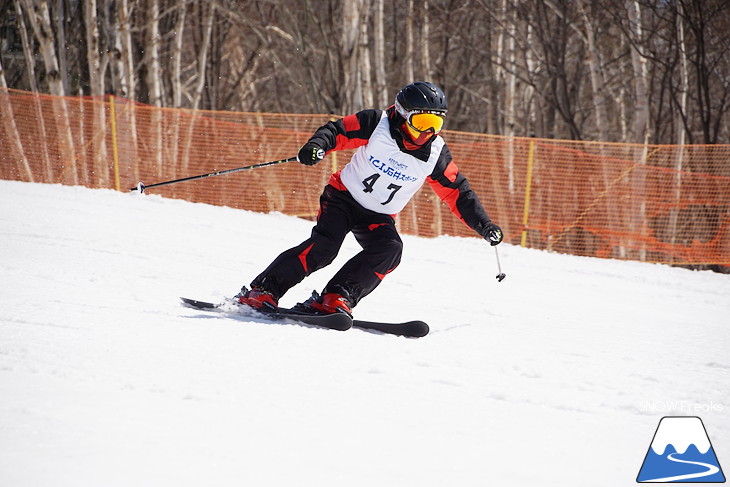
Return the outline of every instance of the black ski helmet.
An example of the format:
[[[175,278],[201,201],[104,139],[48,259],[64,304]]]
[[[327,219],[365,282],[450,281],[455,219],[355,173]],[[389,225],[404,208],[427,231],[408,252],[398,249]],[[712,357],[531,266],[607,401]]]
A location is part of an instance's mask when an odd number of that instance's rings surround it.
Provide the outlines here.
[[[448,110],[448,105],[445,94],[439,87],[429,82],[417,81],[406,86],[400,90],[396,97],[396,108],[401,107],[404,111],[409,112],[413,110],[422,110],[443,112],[445,114]]]

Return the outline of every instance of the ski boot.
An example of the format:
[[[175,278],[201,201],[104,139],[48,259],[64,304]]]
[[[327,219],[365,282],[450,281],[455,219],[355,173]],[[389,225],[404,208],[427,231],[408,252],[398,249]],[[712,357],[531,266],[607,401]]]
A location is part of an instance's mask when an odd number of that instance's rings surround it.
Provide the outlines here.
[[[299,303],[292,308],[292,310],[306,313],[325,314],[342,313],[352,318],[351,304],[344,296],[334,293],[326,293],[320,296],[316,291],[313,291],[311,297],[307,299],[304,303]]]
[[[254,287],[254,288],[250,290],[245,286],[243,286],[240,293],[235,297],[239,303],[243,304],[255,309],[274,311],[278,308],[278,302],[274,295],[263,289]]]

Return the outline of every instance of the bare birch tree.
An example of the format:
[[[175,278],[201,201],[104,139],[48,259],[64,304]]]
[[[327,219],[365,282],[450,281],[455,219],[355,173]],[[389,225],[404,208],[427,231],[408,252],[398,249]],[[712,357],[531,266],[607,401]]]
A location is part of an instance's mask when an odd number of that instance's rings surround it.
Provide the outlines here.
[[[41,51],[44,62],[47,80],[50,92],[59,97],[54,99],[53,104],[59,143],[59,158],[68,164],[70,175],[70,180],[74,185],[79,183],[77,168],[77,158],[69,120],[64,88],[59,72],[59,66],[56,54],[48,5],[46,0],[23,0],[23,4]]]
[[[206,7],[203,19],[203,40],[198,57],[198,69],[196,75],[197,80],[192,99],[192,109],[198,110],[205,85],[208,54],[210,44],[213,25],[215,14],[215,9],[214,5],[211,1]]]
[[[364,108],[363,80],[361,64],[363,60],[360,39],[362,28],[361,18],[364,14],[367,0],[352,0],[342,3],[342,29],[341,33],[342,85],[343,110],[348,113],[358,111]]]
[[[146,55],[145,64],[147,72],[146,83],[148,90],[148,100],[150,104],[159,107],[163,106],[162,81],[162,76],[160,60],[160,50],[161,38],[159,26],[160,18],[160,9],[159,0],[147,0],[146,3],[147,8],[146,13]]]
[[[10,144],[9,149],[16,154],[16,158],[20,163],[28,181],[35,182],[28,159],[21,143],[20,135],[17,128],[11,103],[7,94],[8,86],[4,75],[4,71],[2,65],[2,59],[0,59],[0,118],[2,118],[4,129],[8,136]]]
[[[160,19],[160,9],[159,0],[146,0],[146,21],[145,25],[146,35],[146,44],[147,48],[145,61],[146,71],[146,82],[148,93],[148,102],[154,106],[163,107],[162,80],[162,75],[160,61],[160,47],[161,41],[159,25]],[[151,110],[150,115],[150,130],[152,134],[153,148],[153,156],[157,170],[157,176],[161,178],[165,175],[163,165],[163,140],[162,115],[159,110]]]
[[[374,65],[375,79],[373,88],[375,92],[375,102],[377,106],[382,107],[388,106],[390,97],[391,96],[388,92],[387,85],[385,53],[385,37],[384,14],[384,0],[375,0],[374,25]]]
[[[636,141],[643,144],[639,161],[631,175],[632,192],[634,196],[631,213],[628,217],[629,226],[635,234],[641,235],[646,227],[646,211],[645,202],[639,196],[645,193],[645,172],[642,166],[647,163],[649,136],[649,106],[647,81],[648,75],[647,62],[642,50],[643,40],[643,25],[641,8],[637,0],[629,0],[627,11],[630,29],[634,38],[633,48],[631,54],[634,82],[635,109],[634,132]],[[645,260],[646,252],[644,244],[639,240],[633,238],[628,241],[632,248],[637,249],[639,260]]]
[[[58,45],[62,47],[57,50],[58,59],[60,68],[59,73],[64,90],[65,93],[69,93],[70,86],[68,69],[62,69],[68,65],[68,61],[65,47],[67,43],[65,31],[65,24],[64,20],[65,16],[66,8],[63,0],[53,0],[54,12],[55,10],[54,20],[56,37]]]
[[[412,61],[414,58],[415,47],[414,46],[415,41],[414,39],[415,33],[414,20],[415,16],[414,5],[414,0],[407,0],[407,7],[405,19],[406,26],[405,27],[405,38],[406,43],[405,58],[407,60],[405,68],[405,77],[408,83],[409,82],[415,81],[414,67]]]
[[[638,0],[629,0],[627,8],[629,27],[633,37],[633,41],[631,52],[631,57],[633,72],[634,93],[635,101],[634,136],[634,140],[639,143],[647,144],[649,141],[649,95],[647,83],[648,74],[647,65],[647,61],[642,49],[643,43],[643,24],[641,14],[641,9]]]
[[[596,30],[593,24],[593,20],[586,11],[585,0],[576,0],[576,6],[579,12],[583,24],[584,38],[587,45],[586,58],[590,74],[590,78],[592,91],[592,99],[596,129],[599,141],[609,141],[609,122],[606,108],[605,83],[601,65],[601,55],[596,42]]]
[[[35,72],[34,59],[28,32],[26,26],[20,0],[14,0],[15,9],[17,13],[21,39],[31,88],[34,93],[34,111],[40,133],[41,140],[48,140],[47,137],[45,119],[43,115],[43,110],[39,96],[40,91],[38,85]],[[53,172],[47,145],[43,143],[40,149],[43,161],[43,174],[47,181],[52,181],[52,176]]]
[[[122,66],[121,83],[119,95],[127,98],[132,101],[136,100],[137,80],[137,76],[135,68],[134,48],[132,40],[132,27],[131,14],[128,0],[119,0],[118,7],[118,13],[117,28],[121,45],[120,59]]]
[[[372,107],[374,102],[373,82],[371,74],[372,70],[370,55],[369,29],[370,11],[366,4],[363,14],[360,19],[360,33],[358,37],[358,51],[360,59],[356,67],[359,73],[360,88],[361,92],[361,104],[360,109]]]
[[[203,26],[203,38],[202,45],[198,54],[197,65],[197,72],[194,74],[196,81],[192,99],[192,104],[193,112],[191,118],[188,123],[188,129],[185,135],[182,159],[182,168],[185,172],[189,166],[189,159],[195,125],[200,115],[197,113],[205,84],[205,76],[207,64],[207,59],[215,13],[214,3],[210,3],[205,10]]]
[[[99,38],[99,21],[97,11],[97,4],[96,0],[84,0],[84,19],[86,38],[86,52],[89,75],[90,94],[93,96],[101,96],[104,92],[104,74],[102,70],[101,54]]]
[[[86,43],[86,51],[89,74],[89,83],[92,96],[98,97],[98,103],[92,103],[92,153],[95,181],[100,187],[107,187],[109,179],[109,172],[106,163],[108,159],[106,145],[106,116],[102,98],[104,94],[104,71],[102,67],[101,53],[99,37],[99,23],[96,0],[84,0]]]

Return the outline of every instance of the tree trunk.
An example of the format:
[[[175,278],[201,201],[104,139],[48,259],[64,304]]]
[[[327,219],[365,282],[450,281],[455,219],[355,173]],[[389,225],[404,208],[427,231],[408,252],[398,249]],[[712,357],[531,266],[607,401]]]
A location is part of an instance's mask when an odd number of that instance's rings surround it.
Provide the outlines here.
[[[48,7],[46,0],[22,0],[35,35],[39,43],[39,47],[44,63],[46,71],[46,79],[50,93],[55,95],[62,96],[66,95],[60,76],[58,60],[55,49],[53,34]]]
[[[128,0],[118,0],[117,9],[117,28],[120,45],[120,62],[121,66],[120,79],[120,95],[128,100],[133,101],[137,100],[137,91],[138,81],[135,69],[134,50],[132,39],[132,20]],[[138,160],[137,117],[134,103],[125,103],[123,108],[117,111],[117,132],[120,162],[124,159],[124,154],[128,154],[128,161],[135,161],[131,168],[134,180],[139,182],[140,174]],[[114,103],[119,104],[115,97]]]
[[[360,20],[360,27],[361,29],[358,40],[358,55],[360,59],[357,65],[358,73],[358,77],[360,81],[361,99],[361,106],[357,109],[373,108],[373,86],[371,74],[371,65],[369,51],[369,37],[368,33],[369,17],[369,8],[367,8],[361,13]]]
[[[105,64],[109,66],[110,80],[110,85],[105,92],[109,92],[116,95],[120,94],[121,81],[123,70],[121,59],[121,55],[122,47],[119,32],[117,27],[118,7],[116,2],[112,6],[112,0],[101,0],[103,14],[102,27],[102,34],[105,39],[105,43],[107,47],[107,51]]]
[[[433,76],[431,64],[431,57],[432,55],[429,44],[430,33],[429,16],[429,0],[422,0],[421,8],[419,9],[419,13],[422,19],[418,56],[420,59],[421,79],[426,81],[433,82]]]
[[[634,41],[631,51],[631,57],[633,72],[634,88],[636,104],[634,127],[634,138],[635,142],[645,144],[649,142],[649,132],[648,128],[649,118],[648,78],[647,61],[642,51],[643,41],[643,27],[640,6],[637,0],[629,0],[628,10],[629,20],[629,24]]]
[[[414,76],[414,72],[412,60],[414,59],[414,32],[413,19],[415,14],[414,11],[414,0],[407,0],[406,25],[406,46],[405,59],[407,60],[406,65],[406,82],[411,83],[415,81]]]
[[[374,46],[375,80],[374,87],[376,95],[375,102],[379,108],[385,108],[390,105],[391,101],[387,88],[387,82],[385,64],[385,39],[384,16],[384,0],[376,0],[374,20]]]
[[[587,46],[587,62],[589,67],[592,91],[592,98],[595,121],[598,137],[600,141],[608,141],[609,137],[608,133],[609,123],[603,94],[605,84],[600,62],[600,54],[595,41],[595,30],[591,21],[586,12],[584,4],[585,0],[578,0],[576,4],[584,25],[585,39]]]
[[[163,106],[160,55],[160,44],[161,40],[159,26],[159,0],[147,0],[146,37],[146,47],[145,51],[148,55],[145,64],[147,69],[146,82],[148,90],[148,103],[159,108]],[[152,135],[152,144],[154,163],[157,168],[157,175],[160,179],[165,177],[163,159],[162,114],[160,110],[152,110],[150,118],[150,131]]]
[[[175,31],[175,36],[172,56],[173,60],[171,85],[172,91],[172,106],[175,108],[182,108],[182,81],[181,76],[182,66],[182,54],[186,14],[187,10],[185,2],[178,7]]]
[[[214,3],[210,2],[207,7],[203,21],[203,42],[200,48],[198,59],[198,68],[197,81],[193,96],[192,107],[194,110],[198,110],[205,85],[206,77],[207,60],[211,37],[215,13]]]
[[[524,135],[534,137],[536,132],[537,122],[535,100],[535,87],[533,83],[526,83],[525,90],[523,98],[526,105],[524,111],[528,117],[525,125]],[[536,64],[534,58],[534,53],[532,49],[528,49],[525,53],[525,64],[528,76],[532,76],[536,69]],[[528,45],[531,45],[533,40],[533,26],[528,23],[526,38]]]
[[[343,15],[341,41],[343,80],[342,88],[344,92],[342,97],[343,111],[348,114],[364,109],[362,73],[360,65],[362,58],[360,51],[361,19],[363,12],[364,0],[349,0],[342,3]]]
[[[689,81],[689,67],[686,42],[685,37],[684,22],[685,12],[683,7],[680,3],[677,8],[681,10],[676,19],[677,38],[680,60],[680,69],[679,104],[675,121],[675,128],[677,136],[676,144],[677,144],[675,160],[675,172],[674,195],[675,205],[670,211],[669,225],[670,237],[670,241],[672,245],[676,244],[678,233],[679,205],[681,198],[682,172],[684,165],[684,158],[687,130],[685,120],[687,113],[687,108]]]
[[[159,0],[148,0],[146,31],[147,33],[145,51],[148,54],[145,63],[147,70],[146,82],[148,89],[148,103],[157,107],[163,107],[162,80],[160,57],[160,47],[161,39],[159,25],[160,12],[159,9]]]
[[[66,54],[66,49],[67,43],[65,33],[65,15],[66,9],[64,0],[55,0],[53,11],[54,11],[55,32],[58,46],[63,46],[57,51],[60,69],[59,73],[64,90],[65,93],[69,93],[70,86],[69,79],[69,67]]]
[[[131,30],[132,30],[128,0],[119,0],[118,9],[118,23],[117,28],[121,45],[121,49],[120,58],[122,66],[120,95],[132,101],[136,100],[137,79],[136,77],[132,38]]]
[[[182,2],[177,9],[177,16],[175,25],[174,38],[172,57],[172,74],[170,82],[172,93],[172,106],[175,108],[181,108],[182,104],[183,84],[181,76],[182,68],[182,54],[187,8],[186,2]],[[173,161],[180,161],[179,155],[181,144],[184,146],[188,142],[180,140],[181,120],[183,113],[181,110],[175,110],[172,130],[174,131],[171,142],[172,150],[171,157]]]
[[[104,89],[103,84],[104,76],[101,70],[100,48],[98,22],[97,8],[97,4],[96,0],[84,0],[84,21],[86,33],[86,51],[89,75],[90,93],[93,96],[100,96],[104,94]]]
[[[16,157],[26,175],[28,182],[34,182],[34,178],[29,163],[22,146],[20,136],[15,121],[12,107],[7,90],[8,86],[4,74],[1,56],[0,59],[0,116],[10,141],[9,150],[16,152]]]
[[[631,233],[640,237],[644,235],[647,229],[645,193],[645,175],[644,167],[647,162],[649,138],[650,134],[648,129],[649,117],[648,82],[647,62],[641,51],[643,44],[643,26],[640,6],[637,0],[629,0],[628,12],[630,29],[634,38],[634,47],[631,51],[636,107],[636,116],[634,124],[634,136],[637,142],[643,144],[639,162],[631,174],[632,199],[631,212],[628,218]],[[644,242],[629,239],[630,247],[636,250],[635,258],[642,261],[646,260],[646,251]]]
[[[44,175],[41,179],[49,182],[53,182],[53,170],[48,151],[48,140],[42,106],[38,95],[40,91],[36,79],[34,58],[29,37],[24,19],[22,8],[19,0],[14,0],[15,5],[18,18],[19,27],[28,76],[31,89],[34,93],[34,108],[41,139],[44,143],[40,147],[43,163]]]
[[[503,133],[510,138],[507,148],[507,154],[508,190],[511,195],[515,190],[514,165],[515,107],[516,89],[517,82],[515,73],[516,59],[515,39],[516,33],[516,25],[515,20],[505,0],[503,7],[502,15],[506,22],[507,28],[506,38],[502,46],[504,49],[500,56],[508,68],[502,72],[505,77],[504,88],[504,124]]]
[[[53,34],[47,0],[23,0],[28,17],[38,42],[44,62],[49,90],[53,95],[58,95],[54,98],[53,106],[59,143],[59,158],[64,169],[64,176],[71,176],[65,179],[74,185],[79,185],[77,158],[72,135],[65,97],[65,92],[59,72],[59,66],[53,39]]]
[[[210,3],[204,16],[203,25],[203,39],[198,58],[198,70],[196,84],[191,103],[193,110],[192,114],[185,137],[182,159],[182,171],[187,173],[189,166],[189,159],[195,125],[199,117],[197,113],[205,83],[208,51],[210,43],[215,12],[213,3]]]
[[[97,8],[97,0],[84,0],[87,58],[91,95],[98,98],[98,102],[92,103],[93,116],[92,129],[93,170],[94,182],[100,187],[107,187],[109,182],[109,172],[106,163],[108,159],[106,147],[106,127],[105,106],[103,102],[104,88],[104,74],[102,70],[102,63],[100,57],[100,47]]]

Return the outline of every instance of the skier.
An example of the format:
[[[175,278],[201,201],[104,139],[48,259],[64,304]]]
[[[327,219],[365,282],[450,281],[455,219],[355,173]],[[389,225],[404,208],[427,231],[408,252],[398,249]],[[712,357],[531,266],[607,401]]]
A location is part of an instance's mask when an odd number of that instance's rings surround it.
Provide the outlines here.
[[[440,135],[448,109],[446,97],[440,88],[431,83],[418,81],[406,86],[399,91],[394,104],[386,110],[367,109],[321,126],[298,153],[298,162],[307,165],[317,164],[328,152],[345,149],[357,149],[347,166],[332,175],[320,198],[319,215],[310,237],[299,245],[283,252],[259,275],[252,281],[250,291],[245,285],[237,296],[239,302],[255,308],[276,309],[279,299],[292,287],[314,272],[330,264],[336,256],[347,234],[351,231],[363,250],[348,261],[325,286],[321,296],[315,292],[309,300],[296,306],[297,310],[323,314],[344,313],[352,317],[352,308],[379,285],[385,276],[394,270],[400,262],[403,244],[396,229],[394,215],[400,212],[424,182],[428,182],[455,215],[493,245],[499,244],[503,237],[500,227],[492,222],[466,179],[459,171],[444,140]]]

